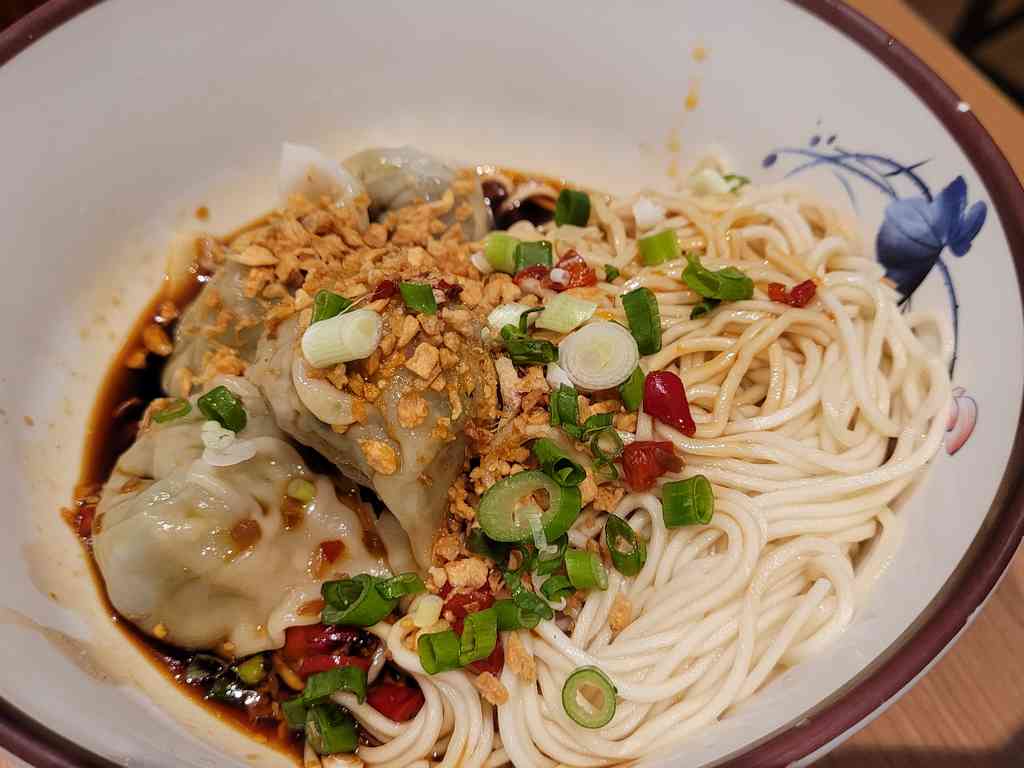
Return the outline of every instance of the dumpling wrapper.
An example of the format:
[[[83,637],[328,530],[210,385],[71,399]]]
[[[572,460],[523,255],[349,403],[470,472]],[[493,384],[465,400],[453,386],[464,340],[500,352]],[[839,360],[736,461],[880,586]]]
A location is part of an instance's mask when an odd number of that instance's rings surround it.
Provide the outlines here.
[[[381,540],[376,531],[366,531],[358,515],[338,499],[332,481],[311,472],[297,452],[283,438],[256,387],[244,380],[226,376],[212,383],[225,385],[242,398],[249,422],[236,439],[252,441],[255,457],[232,466],[212,467],[203,460],[202,417],[194,403],[190,415],[163,425],[151,424],[118,462],[102,493],[97,510],[93,549],[112,604],[125,617],[146,632],[181,648],[230,648],[237,657],[284,646],[286,627],[318,622],[319,612],[300,609],[320,597],[320,582],[342,573],[390,574],[387,552],[368,550],[365,542]],[[316,498],[306,506],[297,524],[290,523],[283,507],[286,486],[293,478],[304,478],[316,486]],[[335,540],[343,542],[342,555],[325,570],[318,570],[320,543]],[[232,532],[242,520],[259,525],[259,538],[248,546],[241,546]],[[397,560],[408,562],[400,537],[387,536]]]

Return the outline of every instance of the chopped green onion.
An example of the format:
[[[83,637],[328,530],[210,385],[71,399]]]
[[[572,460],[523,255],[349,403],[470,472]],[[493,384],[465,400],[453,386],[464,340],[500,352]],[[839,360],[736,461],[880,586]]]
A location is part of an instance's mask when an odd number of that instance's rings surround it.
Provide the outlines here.
[[[319,290],[314,298],[311,323],[315,323],[335,317],[351,307],[353,302],[346,298],[338,294],[328,290]]]
[[[281,709],[289,728],[293,730],[304,730],[306,721],[308,708],[301,695],[280,702]]]
[[[383,320],[377,312],[366,308],[351,310],[309,326],[302,335],[301,346],[303,355],[310,365],[319,369],[330,367],[337,364],[368,358],[379,344],[383,334]]]
[[[562,384],[550,395],[550,426],[558,426],[568,424],[574,426],[578,426],[578,394],[574,387]]]
[[[493,651],[497,643],[497,614],[492,607],[466,616],[464,622],[464,627],[460,643],[459,664],[464,666],[476,661],[487,658]]]
[[[339,691],[353,693],[361,704],[365,701],[367,692],[367,671],[355,666],[348,666],[335,668],[310,675],[306,681],[306,685],[301,695],[307,705],[312,705],[328,699],[332,694]]]
[[[553,262],[552,242],[543,240],[534,242],[520,242],[516,248],[515,259],[515,272],[517,273],[531,266],[540,266],[551,267]]]
[[[260,701],[263,696],[259,691],[245,685],[234,675],[225,674],[215,679],[205,695],[205,699],[217,701],[238,707],[248,707]]]
[[[580,388],[593,391],[616,387],[626,380],[638,363],[640,354],[637,344],[630,332],[619,323],[608,321],[599,321],[590,323],[566,336],[559,345],[560,366],[575,385]]]
[[[605,462],[610,462],[619,457],[624,449],[623,441],[616,430],[609,426],[600,429],[593,434],[590,441],[590,448],[593,455],[598,459]]]
[[[542,583],[540,590],[543,596],[550,602],[558,602],[563,599],[567,598],[574,594],[576,590],[567,576],[561,575],[552,575]]]
[[[243,662],[237,665],[235,671],[241,681],[249,685],[255,685],[259,683],[266,677],[267,671],[264,654],[257,654],[247,659]]]
[[[639,251],[643,264],[647,266],[653,266],[681,258],[682,253],[675,230],[667,229],[656,234],[641,238],[637,242]]]
[[[696,319],[715,309],[720,304],[720,300],[716,299],[704,298],[699,304],[695,305],[691,311],[690,319]]]
[[[377,587],[382,596],[389,600],[422,593],[427,591],[422,579],[416,573],[408,572],[380,581]]]
[[[506,350],[513,363],[518,365],[541,364],[558,361],[558,347],[546,340],[529,338],[514,325],[507,325],[502,328],[501,335],[504,341]],[[524,313],[520,318],[520,324],[528,314]]]
[[[360,574],[351,578],[325,582],[320,589],[325,603],[322,613],[322,621],[326,624],[365,627],[372,626],[383,619],[394,610],[398,602],[397,598],[389,599],[383,596],[377,586],[377,580],[369,574]]]
[[[152,420],[160,424],[166,423],[186,416],[191,412],[192,407],[188,400],[181,398],[177,398],[160,410],[152,413]]]
[[[545,551],[538,551],[535,558],[533,569],[538,575],[550,575],[559,569],[563,565],[565,553],[568,547],[568,536],[564,535],[549,544]]]
[[[589,441],[593,436],[612,425],[613,421],[613,415],[609,413],[592,414],[581,426],[562,425],[563,430],[576,440],[583,442]]]
[[[330,702],[325,702],[309,709],[306,721],[306,740],[318,755],[325,755],[355,752],[358,746],[358,732],[355,720],[340,707]]]
[[[635,576],[643,567],[647,558],[647,551],[645,543],[624,519],[613,514],[609,514],[605,524],[605,532],[606,542],[614,567],[625,576],[630,577]]]
[[[192,656],[186,669],[184,677],[186,683],[191,684],[204,683],[221,674],[227,666],[223,660],[209,654],[197,653]]]
[[[568,577],[573,586],[579,589],[589,589],[596,588],[602,590],[606,589],[608,584],[607,573],[598,556],[591,552],[575,549],[569,549],[565,555],[565,563]]]
[[[746,185],[750,184],[751,180],[747,177],[741,175],[729,173],[731,174],[725,174],[722,178],[730,185],[730,191],[734,192]]]
[[[530,518],[539,516],[546,538],[550,541],[566,533],[578,516],[581,508],[581,495],[578,487],[562,487],[540,470],[531,470],[518,473],[503,479],[488,488],[481,499],[477,516],[484,533],[492,539],[501,542],[519,542],[531,540],[532,534],[529,522]],[[537,492],[547,492],[547,509],[542,509],[534,498]]]
[[[660,351],[662,344],[662,333],[660,315],[657,300],[652,291],[645,287],[639,287],[625,294],[621,298],[631,333],[636,340],[640,355],[648,355]]]
[[[534,629],[542,618],[539,614],[526,611],[513,599],[503,599],[496,602],[493,606],[497,619],[497,627],[499,631],[510,631],[520,629]]]
[[[668,482],[662,486],[663,517],[666,527],[671,528],[698,524],[705,525],[711,522],[714,511],[714,497],[710,481],[703,475],[697,475],[684,480]]]
[[[604,270],[605,277],[605,281],[610,283],[619,277],[621,273],[619,269],[614,266],[610,265],[605,265]]]
[[[593,465],[595,476],[602,480],[613,482],[619,480],[619,472],[614,463],[599,459]]]
[[[523,315],[531,310],[529,306],[517,303],[501,304],[490,312],[487,319],[488,325],[494,331],[500,333],[503,328],[507,325],[518,326]],[[527,330],[523,328],[523,333]]]
[[[247,415],[240,399],[226,387],[222,385],[214,388],[199,398],[196,403],[199,409],[208,419],[216,421],[223,427],[236,433],[244,429],[247,422]]]
[[[540,465],[542,470],[561,486],[565,487],[578,485],[587,477],[584,469],[577,463],[555,442],[548,438],[540,438],[533,443],[532,450]]]
[[[580,227],[585,227],[589,219],[591,205],[588,194],[576,190],[562,189],[557,199],[554,217],[556,226],[561,226],[567,224]]]
[[[316,495],[316,486],[311,482],[303,478],[293,478],[288,484],[286,491],[286,495],[303,503],[307,503],[313,500]]]
[[[497,542],[490,539],[481,528],[473,528],[467,536],[466,547],[470,552],[487,558],[495,562],[503,562],[508,555],[509,551],[509,547],[507,543]]]
[[[428,284],[402,281],[399,285],[399,291],[407,307],[414,311],[422,314],[433,315],[437,313],[437,304],[432,287]]]
[[[516,250],[520,242],[518,239],[503,232],[492,232],[486,236],[484,255],[487,261],[494,270],[510,274],[514,274],[516,270]]]
[[[633,412],[637,411],[642,406],[645,375],[641,369],[637,367],[630,376],[619,388],[619,392],[624,406],[628,411]]]
[[[418,654],[421,664],[426,672],[431,675],[460,668],[459,656],[461,647],[459,638],[454,631],[448,630],[440,632],[420,635],[417,645]]]
[[[583,727],[593,729],[601,728],[612,720],[616,710],[616,698],[617,690],[609,678],[599,668],[592,666],[577,668],[567,679],[562,690],[562,703],[567,715],[576,723]]]
[[[504,573],[504,579],[514,601],[528,621],[532,621],[535,616],[537,623],[542,619],[549,620],[554,617],[554,611],[548,603],[522,584],[522,580],[518,572],[509,571]]]
[[[715,272],[703,267],[699,257],[693,254],[687,254],[688,263],[682,274],[682,278],[689,288],[704,298],[731,301],[750,299],[753,295],[753,281],[736,267],[726,267]]]
[[[583,324],[593,316],[597,308],[597,303],[579,298],[567,293],[561,293],[550,300],[537,319],[536,324],[538,328],[554,331],[560,333],[568,333]]]

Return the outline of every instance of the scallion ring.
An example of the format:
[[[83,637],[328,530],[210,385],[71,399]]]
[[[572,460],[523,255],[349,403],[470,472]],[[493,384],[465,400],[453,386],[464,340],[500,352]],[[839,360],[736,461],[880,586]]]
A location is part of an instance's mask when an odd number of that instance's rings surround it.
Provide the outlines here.
[[[332,702],[325,702],[308,709],[305,729],[307,742],[318,755],[325,755],[355,752],[358,746],[358,732],[355,720],[340,707]]]
[[[422,314],[433,315],[437,313],[437,304],[433,288],[429,284],[403,281],[399,285],[399,291],[407,307],[415,312]]]
[[[302,698],[307,705],[313,705],[326,700],[333,694],[340,691],[353,693],[361,704],[365,701],[367,692],[367,672],[360,667],[352,666],[331,669],[310,675],[306,681],[306,685],[302,693]]]
[[[608,677],[599,668],[592,666],[577,668],[567,679],[562,690],[562,703],[567,715],[580,726],[591,729],[601,728],[613,719],[616,709],[616,688]]]
[[[496,602],[492,607],[496,614],[497,620],[497,627],[499,631],[511,631],[521,629],[533,629],[541,620],[541,615],[526,611],[512,599],[504,599]]]
[[[660,315],[657,300],[652,291],[645,287],[640,287],[623,295],[621,299],[627,318],[629,327],[641,355],[649,355],[660,351],[662,344],[662,333]]]
[[[424,583],[418,574],[411,572],[407,572],[379,582],[377,587],[383,597],[388,600],[395,599],[410,595],[420,594],[427,591]]]
[[[188,400],[181,398],[176,398],[160,410],[152,413],[152,420],[159,424],[170,422],[186,416],[191,412],[192,407]]]
[[[642,404],[643,400],[645,375],[641,369],[637,367],[626,381],[619,386],[619,391],[622,402],[627,411],[634,412],[638,411]]]
[[[568,536],[564,535],[549,544],[545,551],[539,551],[536,555],[533,570],[540,575],[550,575],[559,569],[563,565],[565,553],[568,547]]]
[[[591,552],[575,549],[569,549],[565,555],[565,564],[568,577],[573,586],[579,589],[597,589],[602,590],[607,589],[608,583],[607,573],[598,556]]]
[[[590,448],[592,453],[596,458],[605,462],[611,462],[622,454],[624,447],[622,439],[613,427],[609,426],[597,430],[590,439]]]
[[[562,189],[557,198],[554,217],[556,226],[569,225],[580,227],[586,227],[589,218],[591,206],[589,197],[586,193],[576,190]]]
[[[592,391],[614,388],[626,381],[638,365],[640,352],[633,335],[622,326],[609,320],[589,324],[565,337],[559,345],[559,364],[577,387]]]
[[[548,438],[539,438],[532,444],[532,451],[543,471],[562,487],[577,486],[587,477],[583,467],[576,462],[555,442]]]
[[[714,496],[710,481],[703,475],[697,475],[683,480],[664,483],[662,487],[662,495],[663,517],[666,527],[673,528],[689,525],[705,525],[711,522],[714,511]]]
[[[454,631],[447,630],[441,632],[426,634],[421,634],[417,642],[417,649],[420,662],[426,672],[431,675],[460,668],[459,656],[461,647],[459,638]]]
[[[487,658],[493,651],[497,643],[498,621],[496,612],[493,607],[465,616],[464,627],[460,642],[459,664],[464,666],[476,661]]]
[[[364,359],[370,356],[379,344],[383,333],[383,321],[380,315],[372,310],[363,308],[349,311],[311,325],[303,333],[301,347],[303,355],[310,365],[319,369],[327,368],[341,363]]]
[[[568,293],[560,293],[549,301],[537,318],[536,323],[537,328],[549,330],[561,333],[569,333],[590,319],[596,311],[598,305],[594,302],[576,297]]]
[[[236,433],[240,432],[245,428],[247,421],[247,415],[240,399],[225,386],[221,385],[212,389],[197,400],[197,406],[204,416],[219,423],[222,427]]]
[[[626,520],[614,514],[608,514],[605,525],[605,534],[606,542],[614,567],[625,576],[630,577],[635,576],[643,567],[647,558],[646,543],[636,533]]]
[[[333,625],[367,627],[378,623],[394,610],[398,602],[397,598],[387,599],[377,587],[377,580],[370,574],[360,574],[351,578],[325,582],[320,589],[325,603],[321,617],[324,623]]]
[[[513,274],[516,270],[516,250],[520,242],[517,238],[502,232],[492,232],[486,236],[485,244],[484,257],[494,270],[509,274]]]
[[[567,576],[561,575],[552,575],[543,582],[540,589],[542,595],[550,602],[558,603],[574,594],[576,590]]]
[[[352,306],[352,301],[338,294],[328,290],[320,290],[315,294],[313,305],[313,311],[311,319],[311,324],[332,318],[342,313],[347,309]]]
[[[647,266],[653,266],[681,258],[681,250],[676,232],[670,228],[656,234],[641,238],[636,242],[643,264]]]
[[[578,487],[562,487],[541,470],[532,470],[517,473],[494,484],[485,492],[480,502],[477,516],[484,534],[498,542],[524,542],[533,538],[529,520],[533,516],[539,516],[546,539],[550,541],[566,533],[578,516],[581,508],[581,495]],[[547,507],[542,509],[535,497],[539,492],[547,495]]]
[[[531,266],[541,266],[550,267],[553,262],[553,251],[551,242],[544,240],[532,242],[518,242],[515,253],[515,272],[517,273]]]

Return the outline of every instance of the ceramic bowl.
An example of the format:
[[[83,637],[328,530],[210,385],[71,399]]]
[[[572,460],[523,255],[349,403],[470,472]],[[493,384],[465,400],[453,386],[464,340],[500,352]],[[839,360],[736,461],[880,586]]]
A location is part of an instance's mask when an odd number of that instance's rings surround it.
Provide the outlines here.
[[[824,654],[783,674],[745,707],[682,746],[664,765],[807,763],[870,718],[912,684],[964,630],[1004,570],[1022,533],[1020,425],[1024,354],[1019,264],[1024,258],[1024,194],[1000,153],[971,112],[969,95],[957,96],[905,48],[856,13],[830,0],[772,2],[514,3],[364,3],[177,0],[173,3],[53,1],[0,36],[3,154],[0,261],[9,290],[0,303],[0,481],[6,490],[0,593],[0,744],[38,766],[206,766],[287,764],[286,758],[232,730],[182,695],[126,641],[104,611],[79,544],[58,515],[75,484],[92,400],[113,354],[159,281],[169,247],[197,230],[227,231],[273,203],[275,162],[283,139],[315,144],[339,155],[373,144],[412,144],[463,163],[484,161],[545,172],[614,191],[671,186],[672,176],[709,147],[720,146],[756,182],[796,177],[859,213],[866,239],[914,305],[946,312],[957,325],[956,399],[944,448],[901,512],[910,530],[902,548],[844,638]],[[192,216],[199,204],[212,211],[207,223]]]

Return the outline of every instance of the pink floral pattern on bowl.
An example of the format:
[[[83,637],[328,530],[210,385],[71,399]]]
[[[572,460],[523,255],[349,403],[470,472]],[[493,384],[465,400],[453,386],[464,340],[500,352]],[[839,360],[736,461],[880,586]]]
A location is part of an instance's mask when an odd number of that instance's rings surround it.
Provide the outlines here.
[[[963,387],[955,387],[952,393],[953,397],[947,421],[944,443],[948,455],[953,455],[967,442],[975,427],[978,416],[978,404],[972,396],[968,395]]]

